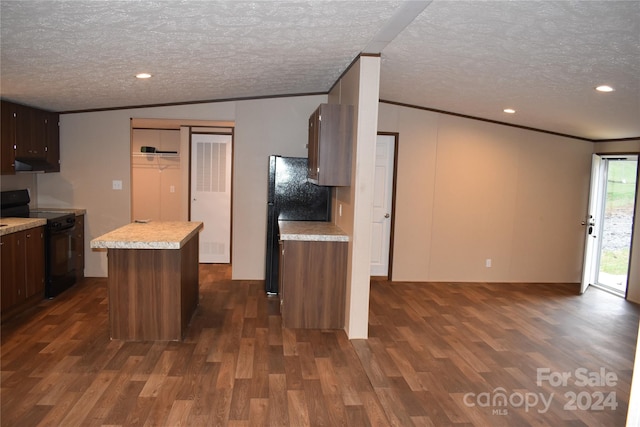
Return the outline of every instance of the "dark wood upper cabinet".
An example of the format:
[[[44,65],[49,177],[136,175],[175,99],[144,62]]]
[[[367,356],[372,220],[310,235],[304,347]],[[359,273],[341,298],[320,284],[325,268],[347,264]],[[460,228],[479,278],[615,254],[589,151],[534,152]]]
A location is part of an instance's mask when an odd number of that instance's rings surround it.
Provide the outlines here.
[[[308,180],[314,184],[326,186],[349,186],[351,181],[352,136],[353,128],[353,106],[338,104],[321,104],[309,119],[308,154]]]
[[[36,109],[30,109],[28,119],[30,135],[22,140],[18,140],[18,149],[15,156],[21,158],[46,159],[46,137],[47,139],[46,124],[47,112]]]
[[[59,114],[14,103],[2,99],[0,108],[1,112],[1,150],[0,173],[4,175],[9,174],[14,174],[19,168],[16,163],[16,159],[23,163],[37,165],[34,170],[48,172],[60,172],[59,145]]]
[[[2,101],[0,108],[0,115],[1,119],[0,126],[0,174],[4,175],[15,173],[15,138],[16,128],[14,115],[15,111],[11,103]]]
[[[46,145],[45,148],[45,159],[48,166],[47,172],[60,172],[60,154],[59,121],[59,113],[47,112],[44,118],[45,136]]]

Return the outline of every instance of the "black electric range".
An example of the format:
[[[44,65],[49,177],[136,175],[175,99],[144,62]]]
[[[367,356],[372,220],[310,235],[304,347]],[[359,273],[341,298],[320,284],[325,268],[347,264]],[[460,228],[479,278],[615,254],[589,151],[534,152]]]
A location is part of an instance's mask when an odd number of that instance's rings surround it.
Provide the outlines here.
[[[45,234],[45,297],[52,298],[75,284],[76,278],[75,264],[77,251],[75,243],[75,213],[41,210],[29,210],[30,197],[27,189],[0,192],[1,205],[0,212],[0,217],[35,218],[46,219]]]

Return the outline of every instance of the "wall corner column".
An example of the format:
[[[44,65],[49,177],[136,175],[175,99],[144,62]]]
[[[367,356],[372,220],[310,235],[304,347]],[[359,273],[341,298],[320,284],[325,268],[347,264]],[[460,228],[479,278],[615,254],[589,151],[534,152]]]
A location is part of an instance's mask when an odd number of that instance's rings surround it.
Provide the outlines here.
[[[370,284],[371,227],[374,185],[375,152],[377,132],[379,93],[380,67],[380,56],[361,56],[341,79],[329,96],[329,102],[353,105],[355,110],[354,123],[352,162],[352,178],[350,187],[338,187],[336,193],[337,202],[343,206],[343,216],[336,218],[336,222],[350,237],[350,242],[348,255],[345,318],[345,330],[349,339],[360,339],[368,337],[368,327]]]

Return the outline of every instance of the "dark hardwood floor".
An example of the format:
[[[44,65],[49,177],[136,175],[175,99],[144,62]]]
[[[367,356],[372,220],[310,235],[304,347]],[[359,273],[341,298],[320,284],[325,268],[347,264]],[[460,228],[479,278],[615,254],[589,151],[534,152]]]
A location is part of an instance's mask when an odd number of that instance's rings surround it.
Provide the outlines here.
[[[183,342],[126,342],[109,340],[106,279],[87,279],[55,300],[45,301],[31,311],[1,325],[1,426],[181,426],[341,426],[623,426],[626,416],[640,308],[619,298],[594,288],[579,297],[574,286],[542,284],[476,284],[371,282],[370,339],[349,341],[343,331],[282,329],[277,298],[266,298],[260,281],[230,281],[229,269],[211,264],[200,266],[200,303]]]

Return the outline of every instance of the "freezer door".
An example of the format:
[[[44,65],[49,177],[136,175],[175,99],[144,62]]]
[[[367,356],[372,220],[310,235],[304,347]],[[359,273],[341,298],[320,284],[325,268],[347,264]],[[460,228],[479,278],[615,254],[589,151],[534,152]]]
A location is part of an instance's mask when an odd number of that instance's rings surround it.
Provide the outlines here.
[[[307,181],[307,158],[277,157],[275,172],[275,203],[279,220],[322,221],[330,221],[331,201],[331,187],[317,186]]]

